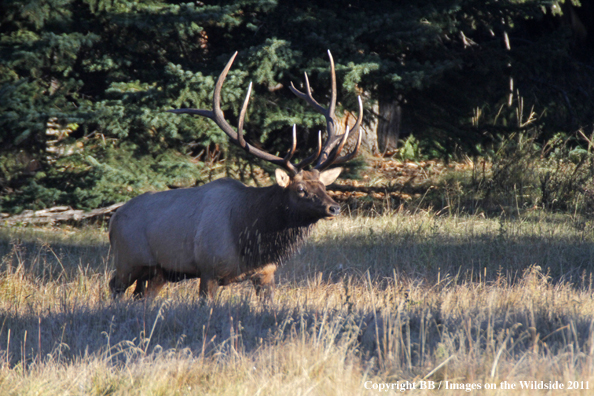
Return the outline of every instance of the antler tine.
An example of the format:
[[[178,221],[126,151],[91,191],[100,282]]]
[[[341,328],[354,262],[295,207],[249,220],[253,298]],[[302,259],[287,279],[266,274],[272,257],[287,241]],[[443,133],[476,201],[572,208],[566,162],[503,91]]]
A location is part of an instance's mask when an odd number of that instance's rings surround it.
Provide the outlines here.
[[[296,168],[300,170],[304,169],[307,166],[313,163],[320,155],[322,148],[322,142],[321,131],[319,131],[318,134],[318,141],[317,150],[297,164]]]
[[[289,89],[298,97],[305,100],[307,102],[318,112],[325,116],[327,115],[327,110],[323,107],[313,98],[310,87],[307,73],[304,73],[305,80],[307,93],[303,93],[294,87],[293,82],[290,83]]]
[[[298,167],[294,167],[294,166],[290,161],[295,152],[296,148],[296,126],[294,123],[292,130],[292,145],[289,151],[285,156],[283,159],[284,162],[287,167],[293,167],[296,169],[296,173],[298,173],[300,169]]]
[[[336,158],[342,149],[344,145],[341,141],[341,145],[337,149],[335,153],[333,161],[328,160],[328,165],[318,168],[319,169],[324,169],[328,166],[332,165],[336,165],[344,163],[350,160],[356,156],[360,148],[362,140],[362,134],[360,128],[363,116],[363,106],[362,101],[360,96],[358,96],[359,112],[357,120],[353,128],[349,132],[347,126],[347,130],[345,134],[349,134],[356,129],[358,134],[357,141],[355,147],[352,152],[342,157]],[[343,140],[346,142],[346,139]]]
[[[290,161],[295,150],[296,144],[296,132],[293,133],[293,140],[292,147],[288,154],[283,158],[271,154],[261,150],[253,146],[244,140],[243,133],[243,125],[251,91],[252,83],[250,85],[239,116],[238,127],[237,133],[224,118],[224,114],[220,106],[220,96],[222,87],[225,79],[229,71],[238,52],[235,52],[232,56],[219,76],[215,85],[213,96],[213,110],[191,109],[184,109],[168,110],[168,112],[179,114],[190,114],[202,116],[209,118],[214,121],[225,134],[227,134],[231,142],[243,148],[246,152],[250,153],[259,158],[279,166],[283,167],[292,174],[297,174],[299,171]]]
[[[362,135],[359,129],[358,134],[358,136],[356,145],[354,150],[349,154],[341,157],[333,161],[332,165],[336,165],[344,163],[350,160],[356,156],[360,148],[360,147],[362,140]]]
[[[305,74],[305,79],[306,93],[297,90],[291,82],[290,90],[299,98],[303,99],[312,106],[315,110],[326,118],[328,137],[317,159],[316,169],[323,169],[331,165],[333,160],[335,159],[344,145],[347,135],[337,133],[337,123],[334,115],[336,107],[337,93],[337,88],[334,62],[330,51],[328,51],[331,69],[331,94],[330,103],[328,109],[323,107],[313,98],[307,74]]]
[[[334,115],[335,111],[337,96],[337,86],[335,72],[335,68],[333,58],[330,51],[331,50],[327,50],[330,62],[331,68],[331,99],[328,111],[330,115]]]
[[[245,148],[245,141],[243,137],[243,126],[249,100],[252,88],[252,82],[250,82],[239,117],[237,132],[239,145],[243,148]]]
[[[341,139],[339,143],[329,154],[326,160],[320,163],[320,161],[313,169],[322,170],[327,168],[334,163],[336,159],[342,150],[348,138],[349,134],[348,125],[345,132],[342,136],[341,134]]]

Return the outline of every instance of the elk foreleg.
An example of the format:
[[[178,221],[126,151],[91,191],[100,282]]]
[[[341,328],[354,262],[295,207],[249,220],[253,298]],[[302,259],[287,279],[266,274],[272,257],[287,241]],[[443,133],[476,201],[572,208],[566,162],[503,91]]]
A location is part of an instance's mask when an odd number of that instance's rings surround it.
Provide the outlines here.
[[[156,297],[165,284],[166,282],[165,278],[164,277],[161,272],[161,274],[157,275],[147,282],[147,286],[145,292],[145,296],[152,298]]]
[[[277,268],[276,264],[269,264],[264,267],[251,276],[251,280],[255,288],[256,294],[259,297],[263,300],[268,300],[272,301],[274,296],[275,281],[274,280],[274,274]]]

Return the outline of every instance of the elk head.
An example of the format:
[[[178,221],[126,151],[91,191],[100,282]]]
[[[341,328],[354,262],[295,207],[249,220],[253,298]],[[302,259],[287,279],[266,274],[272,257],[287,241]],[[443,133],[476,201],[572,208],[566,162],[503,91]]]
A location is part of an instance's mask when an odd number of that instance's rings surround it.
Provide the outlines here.
[[[337,216],[340,211],[340,207],[326,192],[326,187],[334,182],[343,168],[334,168],[327,170],[330,166],[342,164],[356,156],[361,144],[360,126],[363,114],[362,100],[358,96],[359,112],[357,120],[351,131],[347,128],[343,133],[339,133],[335,114],[337,91],[334,63],[330,51],[328,51],[331,68],[331,100],[327,109],[322,106],[313,98],[307,74],[305,74],[306,93],[299,91],[291,84],[290,89],[298,97],[305,100],[319,113],[325,117],[327,125],[327,139],[322,147],[322,134],[319,130],[317,148],[312,154],[296,164],[291,161],[296,149],[296,128],[294,124],[292,131],[292,145],[286,155],[282,158],[263,151],[247,142],[243,135],[243,126],[252,87],[251,81],[239,115],[237,131],[226,121],[220,106],[220,97],[222,86],[236,56],[237,52],[233,55],[218,78],[213,95],[213,110],[189,109],[168,110],[170,112],[180,114],[190,114],[202,116],[209,118],[215,122],[223,132],[228,135],[230,141],[256,157],[282,167],[276,170],[276,182],[289,196],[290,204],[306,217],[313,219]],[[353,151],[349,154],[342,156],[340,154],[352,130],[358,133],[357,142]],[[312,170],[304,169],[314,163]]]
[[[299,213],[304,220],[311,219],[330,218],[340,214],[340,207],[326,192],[326,186],[332,184],[340,174],[343,168],[334,168],[321,172],[315,169],[308,171],[304,170],[292,176],[280,169],[276,169],[276,180],[278,185],[283,188],[288,196],[289,205],[295,213]]]

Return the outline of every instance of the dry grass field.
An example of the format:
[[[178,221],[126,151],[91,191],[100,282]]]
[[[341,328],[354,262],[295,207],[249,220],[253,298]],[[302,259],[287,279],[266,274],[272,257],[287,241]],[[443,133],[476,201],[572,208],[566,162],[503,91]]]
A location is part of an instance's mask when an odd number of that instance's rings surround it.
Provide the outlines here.
[[[531,395],[544,393],[530,387],[564,387],[543,392],[556,395],[594,393],[594,298],[592,292],[592,272],[594,268],[594,221],[537,212],[518,218],[485,218],[481,216],[442,216],[420,211],[416,213],[392,213],[373,216],[344,216],[338,220],[321,222],[305,247],[279,271],[275,301],[260,303],[248,283],[224,287],[212,304],[198,301],[198,280],[168,285],[156,299],[111,301],[107,286],[112,270],[106,233],[98,228],[74,229],[0,229],[0,395],[358,395],[392,393],[414,386],[407,394],[446,394]]]

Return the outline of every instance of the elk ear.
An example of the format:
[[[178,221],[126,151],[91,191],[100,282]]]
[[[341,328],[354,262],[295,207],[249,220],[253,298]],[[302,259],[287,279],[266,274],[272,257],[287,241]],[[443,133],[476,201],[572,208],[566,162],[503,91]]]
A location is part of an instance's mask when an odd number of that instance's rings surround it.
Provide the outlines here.
[[[283,170],[279,168],[278,167],[275,171],[276,180],[277,184],[283,188],[285,188],[289,185],[290,181],[290,178],[288,174]]]
[[[326,171],[323,171],[320,175],[319,179],[321,183],[327,186],[331,184],[337,179],[341,172],[342,172],[343,168],[339,167],[338,168],[334,168]]]

